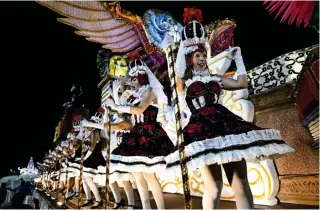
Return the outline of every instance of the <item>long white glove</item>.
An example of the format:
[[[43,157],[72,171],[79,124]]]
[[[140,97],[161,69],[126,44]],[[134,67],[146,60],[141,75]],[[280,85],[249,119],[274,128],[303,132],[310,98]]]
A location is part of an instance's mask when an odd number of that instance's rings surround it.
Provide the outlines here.
[[[174,36],[171,34],[167,32],[164,37],[164,38],[161,43],[161,48],[165,50],[166,49],[170,46],[173,48],[171,49],[175,49],[176,47],[174,41]]]
[[[109,99],[106,100],[105,104],[106,106],[112,108],[110,109],[116,110],[117,105],[115,104],[114,100],[113,100],[109,98]]]
[[[96,123],[90,122],[84,119],[83,121],[82,119],[82,123],[81,121],[83,127],[90,127],[100,129],[104,129],[104,125],[103,121],[102,123]]]
[[[113,90],[113,96],[114,100],[117,105],[120,105],[120,99],[118,93],[119,89],[120,89],[122,84],[119,80],[115,80],[114,82],[113,80],[112,92]]]
[[[130,108],[132,107],[128,106],[117,106],[113,100],[112,99],[108,99],[107,101],[106,99],[106,106],[110,107],[110,108],[119,112],[120,113],[130,113]]]
[[[231,54],[236,64],[237,68],[237,73],[238,77],[240,75],[244,75],[246,74],[246,70],[243,60],[240,47],[235,47],[231,49],[232,51],[232,53]]]
[[[85,161],[87,159],[91,156],[92,152],[90,151],[88,151],[85,156],[83,160]],[[81,158],[77,158],[74,160],[78,161],[81,161]]]
[[[178,93],[178,97],[180,109],[181,118],[182,122],[182,127],[184,127],[188,122],[191,115],[191,112],[187,104],[185,99],[186,95],[185,91],[183,91]]]
[[[84,157],[84,161],[90,157],[92,153],[93,152],[89,151],[85,154],[87,155]]]

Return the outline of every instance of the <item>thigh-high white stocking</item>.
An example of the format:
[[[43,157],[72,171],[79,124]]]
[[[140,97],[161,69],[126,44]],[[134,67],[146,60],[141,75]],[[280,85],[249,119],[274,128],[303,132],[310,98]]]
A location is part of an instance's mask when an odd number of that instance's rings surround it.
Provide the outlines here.
[[[165,209],[165,205],[164,201],[163,192],[160,184],[155,174],[156,173],[144,173],[144,176],[146,180],[150,187],[158,209]]]
[[[134,173],[134,177],[136,181],[137,187],[139,192],[142,205],[142,208],[145,209],[151,209],[149,194],[148,189],[148,185],[144,177],[142,172],[136,172],[138,173]]]
[[[85,178],[84,180],[83,178],[82,182],[84,191],[85,191],[86,198],[87,200],[91,200],[92,198],[92,196],[90,188],[87,183]]]
[[[203,209],[209,209],[207,210],[215,209],[219,208],[220,199],[222,188],[223,183],[222,182],[221,168],[217,165],[212,165],[210,166],[205,166],[200,169],[202,180],[203,178],[204,184],[204,192],[202,200]]]

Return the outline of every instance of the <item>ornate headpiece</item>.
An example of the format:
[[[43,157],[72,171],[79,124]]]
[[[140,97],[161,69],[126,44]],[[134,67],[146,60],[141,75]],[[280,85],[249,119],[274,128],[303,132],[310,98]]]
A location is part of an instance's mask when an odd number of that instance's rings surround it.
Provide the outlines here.
[[[80,115],[76,115],[75,117],[74,115],[73,122],[73,128],[72,132],[74,133],[75,132],[79,132],[80,131],[81,117]]]
[[[184,14],[183,14],[185,26],[182,32],[182,40],[180,43],[176,61],[177,68],[177,75],[181,78],[183,78],[185,73],[186,67],[185,55],[189,54],[193,52],[198,49],[199,45],[200,45],[204,46],[208,40],[207,33],[204,26],[199,22],[202,22],[202,12],[200,9],[192,8],[184,8]]]
[[[141,59],[142,58],[139,54],[138,51],[133,51],[130,55],[129,71],[128,75],[132,77],[135,76],[142,75],[146,75],[148,79],[150,87],[152,88],[157,97],[157,100],[159,105],[166,104],[168,103],[167,97],[163,91],[163,87],[161,84],[149,68]]]
[[[103,117],[105,112],[104,108],[101,107],[100,106],[94,116],[91,117],[91,120],[97,123],[99,123],[103,121]]]
[[[133,77],[134,76],[138,76],[138,74],[144,74],[146,73],[146,69],[147,67],[145,63],[141,60],[142,58],[139,54],[139,52],[137,51],[133,51],[129,56],[130,60],[129,67],[129,76]]]

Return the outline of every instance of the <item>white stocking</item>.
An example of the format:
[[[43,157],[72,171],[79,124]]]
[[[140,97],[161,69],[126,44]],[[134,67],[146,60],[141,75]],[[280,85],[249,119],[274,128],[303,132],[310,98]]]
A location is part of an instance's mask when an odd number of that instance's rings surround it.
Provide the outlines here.
[[[219,208],[220,198],[223,184],[222,181],[221,169],[220,166],[216,165],[212,165],[210,166],[205,166],[200,169],[202,180],[203,178],[204,184],[204,192],[202,200],[203,209],[215,209]]]
[[[96,202],[100,202],[101,200],[100,194],[98,189],[96,185],[93,181],[91,177],[85,177],[86,182],[90,188],[93,193],[95,197]]]
[[[63,189],[64,187],[64,182],[62,181],[60,181],[59,185],[59,189]]]
[[[224,168],[229,182],[235,195],[235,197],[237,209],[252,209],[254,208],[253,197],[248,181],[247,176],[247,168],[245,160],[240,161],[228,163],[223,165]]]
[[[84,191],[85,191],[86,196],[87,200],[91,200],[92,198],[91,191],[86,181],[86,179],[83,179],[82,182]]]
[[[233,179],[232,186],[232,188],[235,194],[235,197],[237,209],[252,209],[254,208],[253,199],[252,193],[247,179]]]
[[[75,193],[79,193],[80,189],[80,178],[78,175],[75,179]]]
[[[134,179],[135,177],[137,187],[139,192],[142,205],[142,208],[145,209],[151,209],[149,194],[148,189],[148,185],[143,175],[143,173],[139,172],[135,173],[134,174]]]
[[[132,185],[130,181],[124,181],[123,184],[124,189],[127,196],[128,201],[128,205],[135,205],[134,196],[133,189]]]
[[[144,176],[151,189],[152,193],[156,203],[158,209],[165,209],[165,207],[163,193],[161,186],[155,174],[156,173],[144,173]]]
[[[118,186],[117,182],[116,182],[109,184],[109,185],[115,199],[115,202],[118,203],[120,202],[122,198],[120,192],[119,186]]]

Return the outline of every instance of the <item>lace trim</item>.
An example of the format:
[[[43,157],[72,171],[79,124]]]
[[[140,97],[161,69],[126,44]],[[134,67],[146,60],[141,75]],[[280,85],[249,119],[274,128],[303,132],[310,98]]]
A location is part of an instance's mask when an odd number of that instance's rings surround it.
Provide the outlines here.
[[[138,172],[153,173],[158,171],[163,170],[166,168],[166,163],[164,159],[166,157],[162,156],[159,156],[151,158],[150,158],[143,156],[126,156],[116,155],[112,154],[111,157],[110,168],[112,168],[116,170],[130,172]]]
[[[249,147],[245,149],[221,151],[216,153],[208,153],[200,156],[196,158],[192,158],[188,163],[188,169],[191,172],[204,165],[205,164],[221,164],[238,161],[243,158],[248,161],[260,161],[260,156],[269,157],[269,156],[294,152],[294,149],[289,146],[285,144],[267,144],[263,146],[255,146]],[[256,130],[241,134],[235,135],[230,135],[218,137],[211,139],[206,139],[202,141],[194,142],[190,144],[185,147],[186,157],[196,156],[196,155],[204,152],[211,149],[221,149],[236,145],[248,145],[259,140],[267,143],[271,141],[278,140],[282,140],[279,130],[269,129],[264,130]],[[165,157],[167,164],[171,164],[179,160],[179,153],[180,152],[176,151]]]

